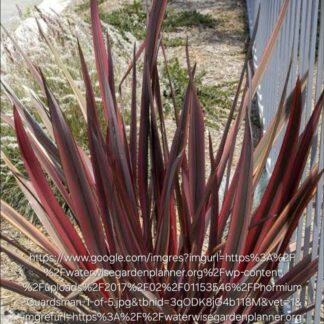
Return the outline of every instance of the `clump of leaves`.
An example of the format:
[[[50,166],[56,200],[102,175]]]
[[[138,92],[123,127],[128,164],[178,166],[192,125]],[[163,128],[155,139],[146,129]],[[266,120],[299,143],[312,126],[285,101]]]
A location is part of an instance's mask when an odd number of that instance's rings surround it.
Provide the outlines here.
[[[195,76],[195,83],[198,96],[204,110],[206,117],[206,122],[209,126],[218,127],[216,121],[226,121],[228,112],[230,110],[233,98],[234,98],[237,85],[237,81],[225,81],[217,85],[210,85],[203,82],[205,74],[204,70]],[[169,74],[172,81],[175,99],[177,107],[182,107],[184,103],[184,97],[187,84],[189,79],[187,69],[180,65],[178,58],[174,58],[162,70],[164,81],[167,85],[168,75]],[[166,104],[167,106],[167,111],[171,111],[173,103],[171,91],[166,90],[164,94],[167,100]]]
[[[47,98],[47,104],[37,107],[44,129],[5,83],[4,88],[14,107],[14,118],[4,117],[15,132],[28,177],[15,168],[6,157],[4,159],[34,209],[46,235],[25,219],[9,205],[3,202],[1,212],[3,217],[58,262],[51,267],[83,274],[79,276],[63,276],[59,279],[47,275],[45,270],[49,265],[44,258],[35,263],[29,261],[25,248],[2,234],[2,251],[34,272],[48,284],[78,285],[78,293],[68,294],[28,291],[13,281],[1,279],[1,286],[31,298],[51,301],[56,299],[83,300],[86,304],[57,306],[64,312],[81,315],[100,313],[104,316],[114,315],[113,321],[118,323],[126,320],[119,315],[130,310],[147,314],[143,322],[150,322],[149,316],[157,312],[163,317],[162,322],[168,322],[178,314],[196,315],[269,314],[277,311],[270,306],[251,306],[223,304],[215,308],[211,305],[178,307],[162,300],[162,305],[153,304],[158,300],[204,298],[216,298],[284,300],[292,293],[274,289],[279,285],[306,284],[316,271],[318,260],[307,255],[280,279],[273,278],[272,271],[249,277],[244,270],[277,270],[279,262],[272,258],[239,262],[224,258],[213,259],[207,263],[187,256],[268,255],[275,253],[280,256],[287,250],[292,235],[305,208],[315,194],[317,183],[324,171],[314,167],[306,178],[302,178],[308,155],[323,107],[324,93],[320,97],[305,128],[300,130],[302,109],[301,96],[305,84],[298,79],[294,91],[289,95],[284,88],[277,114],[271,126],[254,150],[252,143],[250,116],[251,103],[271,55],[288,7],[289,0],[284,2],[266,50],[253,76],[246,60],[218,151],[214,153],[211,137],[209,143],[209,155],[205,157],[205,128],[202,108],[194,81],[195,67],[191,63],[187,52],[188,82],[181,111],[175,110],[176,133],[169,139],[166,131],[157,65],[161,28],[168,1],[153,0],[145,40],[134,57],[129,69],[132,73],[131,129],[127,131],[116,97],[111,46],[105,44],[96,0],[91,0],[92,34],[105,126],[102,131],[99,123],[93,87],[81,46],[78,46],[86,92],[85,98],[74,88],[87,128],[89,153],[82,148],[72,135],[58,101],[49,87],[46,78],[21,50],[32,74]],[[276,165],[259,203],[253,209],[252,204],[255,191],[271,148],[286,123],[284,138]],[[167,288],[158,292],[153,288],[142,289],[144,283],[167,285],[185,283],[199,287],[213,283],[215,290],[177,290],[171,293]],[[229,284],[231,288],[245,283],[260,283],[273,286],[273,291],[221,290],[222,285]],[[145,300],[150,302],[148,307],[143,302],[129,308],[106,302],[96,307],[90,300]],[[142,77],[141,104],[137,107],[137,58],[145,51]],[[239,162],[234,166],[231,159],[238,131],[242,126],[244,133]],[[102,271],[133,270],[143,272],[124,277],[108,276]],[[178,276],[150,276],[150,271],[167,270],[181,270]],[[69,208],[68,213],[62,206],[47,179],[52,182]],[[126,256],[140,256],[149,258],[149,262],[126,261]],[[150,259],[151,255],[160,256],[177,256],[163,262]],[[110,262],[103,257],[119,254],[124,261]],[[220,186],[223,180],[227,181],[224,199],[220,200]],[[88,290],[87,285],[101,282],[98,292]],[[188,276],[188,271],[203,270],[204,276]],[[207,158],[211,166],[211,173],[206,175]],[[115,284],[116,290],[106,290],[107,284]],[[208,275],[223,268],[221,276]],[[233,178],[229,176],[232,167],[234,172]],[[241,104],[237,105],[240,94]],[[305,312],[309,308],[297,310]]]
[[[178,58],[173,58],[168,64],[163,67],[162,71],[163,79],[162,79],[165,84],[166,89],[164,95],[168,101],[166,103],[167,107],[167,111],[171,110],[173,103],[172,99],[175,99],[176,107],[182,107],[184,103],[186,89],[189,79],[188,72],[186,68],[182,67],[180,63]],[[202,80],[204,76],[204,72],[200,72],[194,76],[195,81],[195,85],[200,88],[202,84]],[[173,94],[169,88],[168,85],[169,77],[172,84]],[[174,98],[171,97],[174,96]]]
[[[220,84],[214,85],[203,84],[197,89],[198,95],[200,99],[202,104],[205,108],[207,120],[206,121],[209,125],[215,127],[219,127],[219,123],[226,122],[228,113],[231,107],[232,101],[235,95],[237,81],[225,81]]]
[[[166,47],[176,47],[185,46],[186,44],[186,40],[183,38],[179,37],[175,37],[171,38],[167,37],[168,38],[164,38],[163,42]]]
[[[186,27],[202,27],[211,28],[215,27],[216,20],[209,14],[203,14],[195,10],[180,10],[168,9],[165,18],[163,25],[166,31],[173,32],[171,31],[176,31],[177,28]]]
[[[146,31],[145,30],[147,14],[141,2],[136,0],[130,3],[126,3],[119,9],[115,10],[110,13],[104,13],[101,15],[101,19],[117,28],[125,36],[125,32],[129,32],[133,34],[137,39],[144,39]]]

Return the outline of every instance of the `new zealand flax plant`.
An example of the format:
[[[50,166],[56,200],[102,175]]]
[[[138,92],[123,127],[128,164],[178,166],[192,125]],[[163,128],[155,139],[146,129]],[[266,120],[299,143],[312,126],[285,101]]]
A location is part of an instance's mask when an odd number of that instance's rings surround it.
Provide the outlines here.
[[[117,101],[111,45],[103,34],[96,0],[91,0],[91,27],[102,105],[98,106],[82,49],[78,47],[86,93],[82,94],[59,57],[55,56],[77,98],[87,126],[89,150],[85,150],[75,140],[60,108],[59,99],[54,96],[43,73],[13,41],[28,65],[30,71],[46,97],[47,103],[39,103],[37,117],[24,105],[7,84],[2,85],[13,106],[13,118],[3,115],[3,120],[15,130],[27,176],[16,169],[6,155],[2,156],[34,210],[42,227],[35,226],[6,203],[2,201],[1,216],[34,243],[43,255],[52,256],[51,262],[46,258],[31,258],[25,247],[2,234],[2,252],[35,273],[41,282],[60,287],[68,285],[79,287],[75,293],[27,289],[9,280],[1,278],[1,286],[30,298],[48,301],[59,300],[72,302],[57,304],[58,309],[71,315],[96,315],[98,321],[149,323],[158,317],[160,323],[176,322],[174,315],[198,316],[199,322],[213,322],[211,315],[232,315],[275,314],[278,310],[271,301],[288,299],[294,292],[275,288],[284,285],[305,285],[317,270],[318,260],[307,255],[279,279],[273,275],[279,266],[279,258],[288,250],[291,237],[305,208],[312,199],[323,171],[314,166],[307,176],[303,176],[310,148],[323,108],[323,92],[305,128],[301,130],[302,96],[306,78],[297,81],[293,93],[287,93],[288,73],[277,112],[269,128],[254,149],[252,142],[250,115],[252,100],[268,64],[290,1],[284,1],[277,21],[259,65],[253,74],[250,67],[251,44],[248,50],[238,87],[217,152],[213,152],[213,138],[209,138],[209,158],[205,157],[205,134],[203,108],[200,104],[194,81],[195,65],[191,65],[187,48],[188,83],[183,106],[174,116],[176,130],[173,138],[169,138],[166,129],[157,62],[159,51],[165,53],[161,33],[167,0],[153,0],[148,18],[146,39],[135,53],[126,75],[132,74],[131,129],[127,130]],[[280,132],[284,132],[279,155],[260,201],[253,203],[254,195],[270,151]],[[232,156],[240,127],[245,131],[238,164],[233,164]],[[143,54],[144,59],[139,107],[137,101],[138,59]],[[248,256],[253,255],[269,257],[251,258],[238,262],[225,256]],[[255,284],[271,286],[271,290],[237,288]],[[267,305],[245,303],[248,299],[267,300]],[[116,304],[120,300],[136,300],[130,307]],[[221,301],[196,305],[193,299]],[[130,276],[113,275],[121,271],[136,271]],[[170,303],[171,298],[181,301],[191,299],[188,304]],[[220,193],[221,182],[227,183],[222,200]],[[165,275],[149,276],[150,271],[164,271]],[[110,262],[107,257],[117,255],[125,258]],[[142,318],[131,319],[129,313],[141,313]],[[145,260],[133,258],[126,261],[126,256],[145,256]],[[302,313],[312,309],[311,305],[297,311]],[[99,287],[97,291],[87,289],[87,285]],[[166,275],[171,270],[179,271],[177,275]],[[152,256],[174,256],[161,260]],[[208,175],[205,167],[209,162],[211,167]],[[194,322],[193,316],[182,322]],[[249,322],[243,316],[239,323]],[[219,322],[234,322],[222,318]],[[47,38],[39,25],[42,37]]]

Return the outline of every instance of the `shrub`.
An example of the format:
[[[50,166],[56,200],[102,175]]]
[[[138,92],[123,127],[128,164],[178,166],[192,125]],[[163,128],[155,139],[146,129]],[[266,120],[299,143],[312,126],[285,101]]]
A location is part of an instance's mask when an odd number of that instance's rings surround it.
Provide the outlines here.
[[[24,234],[43,251],[43,258],[31,261],[24,247],[2,235],[2,251],[37,274],[41,280],[50,285],[78,285],[78,291],[70,294],[28,290],[9,280],[1,279],[1,286],[35,299],[49,301],[56,299],[83,302],[76,305],[62,303],[56,306],[70,315],[94,315],[98,321],[129,322],[128,312],[142,313],[141,322],[151,322],[156,313],[162,314],[161,322],[171,322],[166,317],[189,314],[198,316],[272,314],[277,312],[270,301],[287,299],[293,292],[275,289],[281,285],[305,285],[317,269],[317,259],[313,260],[307,255],[279,280],[273,276],[279,265],[278,257],[284,257],[291,237],[305,208],[315,194],[317,183],[323,172],[315,167],[303,181],[302,176],[311,144],[323,106],[322,94],[304,130],[300,130],[302,108],[301,97],[305,81],[297,80],[295,90],[290,94],[284,89],[275,119],[254,150],[252,143],[250,115],[251,103],[266,67],[287,10],[288,1],[284,2],[281,12],[263,57],[253,76],[247,59],[244,66],[238,88],[218,150],[214,153],[211,137],[209,144],[209,163],[205,154],[205,131],[203,113],[194,81],[195,67],[190,61],[187,52],[188,83],[180,113],[175,109],[176,132],[171,140],[166,131],[157,62],[161,27],[166,9],[167,1],[153,1],[147,27],[147,33],[144,43],[136,53],[130,67],[132,71],[132,96],[130,130],[127,130],[116,100],[111,45],[106,46],[101,28],[96,0],[91,0],[91,17],[94,48],[105,126],[100,127],[94,92],[81,46],[78,46],[86,92],[86,99],[74,88],[87,126],[89,152],[85,151],[75,140],[62,111],[41,70],[26,57],[31,72],[47,97],[47,106],[41,104],[38,111],[43,124],[38,123],[7,85],[2,84],[14,107],[14,118],[3,117],[15,131],[28,178],[15,168],[4,155],[4,160],[11,169],[19,185],[33,207],[42,226],[42,231],[30,223],[6,203],[2,203],[2,217]],[[276,165],[260,201],[253,207],[254,193],[271,148],[286,123],[284,138]],[[144,59],[140,107],[137,107],[137,58],[144,50]],[[234,165],[231,158],[239,128],[245,132],[238,164]],[[187,298],[214,301],[203,306],[180,305]],[[271,285],[272,291],[238,289],[247,284]],[[252,298],[257,301],[268,300],[267,306],[249,305],[244,302]],[[224,180],[227,184],[223,199],[220,199],[220,187]],[[227,257],[236,255],[247,258],[239,262]],[[134,303],[130,306],[117,304],[122,300]],[[128,271],[133,275],[117,276],[120,271]],[[59,203],[62,198],[68,207],[65,211]],[[208,162],[212,167],[209,175],[205,168]],[[177,275],[167,275],[171,270],[179,271]],[[96,307],[95,300],[105,301]],[[247,275],[246,271],[253,271],[256,275]],[[112,263],[107,258],[117,256]],[[87,289],[96,285],[97,291]],[[59,193],[54,194],[52,184]],[[241,301],[233,304],[228,300]],[[252,254],[258,257],[249,260]],[[240,94],[240,105],[237,109]]]
[[[213,127],[219,127],[215,121],[221,122],[225,120],[226,123],[228,112],[231,106],[231,100],[234,96],[236,91],[237,81],[224,81],[223,83],[215,85],[204,84],[202,80],[205,74],[205,70],[195,76],[195,84],[197,88],[197,93],[205,114],[205,121],[207,126],[211,125]],[[184,96],[188,80],[188,74],[186,68],[181,67],[177,57],[169,62],[168,66],[165,66],[162,71],[163,81],[161,82],[168,84],[168,75],[170,75],[172,82],[174,92],[176,107],[183,107]],[[167,100],[166,105],[166,110],[171,110],[173,105],[172,95],[171,91],[166,91],[164,94]]]
[[[203,14],[195,10],[187,10],[183,11],[173,10],[168,10],[166,16],[164,23],[165,29],[167,31],[174,31],[180,27],[192,27],[196,26],[197,27],[201,26],[209,28],[215,27],[215,21],[211,15],[207,14]]]

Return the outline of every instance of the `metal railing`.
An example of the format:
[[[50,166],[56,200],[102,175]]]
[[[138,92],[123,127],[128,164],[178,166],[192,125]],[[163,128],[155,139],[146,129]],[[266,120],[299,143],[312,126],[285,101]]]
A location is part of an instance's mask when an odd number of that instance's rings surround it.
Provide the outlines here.
[[[257,93],[257,102],[262,123],[265,131],[268,127],[277,109],[288,70],[290,61],[292,60],[292,68],[288,86],[288,93],[292,91],[298,76],[302,78],[308,71],[307,85],[302,97],[303,108],[302,129],[311,115],[312,109],[324,88],[324,0],[290,0],[289,7],[283,26],[269,65]],[[324,182],[322,177],[318,186],[318,190],[313,203],[309,205],[299,224],[298,228],[294,236],[295,246],[295,264],[306,254],[311,253],[313,259],[319,256],[319,266],[317,274],[313,277],[308,286],[293,298],[300,298],[302,308],[314,304],[314,308],[305,315],[304,320],[308,323],[321,324],[321,305],[323,301],[324,251],[324,205],[323,188]],[[257,66],[270,35],[279,13],[283,0],[246,0],[250,32],[252,32],[256,17],[260,5],[260,15],[258,29],[253,48],[253,63]],[[311,155],[308,167],[318,163],[321,170],[324,166],[324,116],[321,120],[321,127],[311,149]],[[278,155],[280,144],[280,139],[277,144],[272,150],[267,164],[268,172],[271,173]]]

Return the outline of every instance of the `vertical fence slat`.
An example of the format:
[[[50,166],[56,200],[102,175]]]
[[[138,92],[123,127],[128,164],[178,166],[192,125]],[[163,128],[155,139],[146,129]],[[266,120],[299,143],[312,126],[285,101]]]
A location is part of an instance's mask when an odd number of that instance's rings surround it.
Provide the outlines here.
[[[313,5],[311,13],[311,17],[314,17],[311,21],[310,31],[309,52],[309,65],[308,94],[306,100],[306,122],[311,114],[312,106],[313,106],[312,101],[313,97],[312,95],[313,89],[315,57],[316,41],[317,32],[318,4],[318,0],[315,0],[311,2]],[[309,252],[311,241],[312,225],[314,218],[313,209],[311,204],[307,205],[304,235],[304,247],[303,251],[305,257]],[[311,280],[307,288],[305,287],[301,293],[301,301],[304,306],[306,302],[306,290],[308,297],[308,301],[311,302],[313,301],[313,289],[312,284]],[[317,150],[317,145],[312,147],[312,151],[314,150],[311,155],[310,164],[310,169],[315,163],[315,154]]]
[[[319,257],[319,267],[316,279],[316,293],[315,298],[314,321],[315,324],[320,324],[320,315],[323,295],[324,279],[324,205],[324,180],[322,176],[319,185],[315,200],[315,210],[313,234],[312,259]],[[317,73],[315,99],[317,100],[324,89],[324,0],[321,0],[320,9],[320,23],[318,51]],[[322,120],[320,136],[320,147],[319,168],[324,169],[324,117],[322,113]],[[314,278],[312,282],[314,285]],[[308,314],[307,320],[309,318]]]

